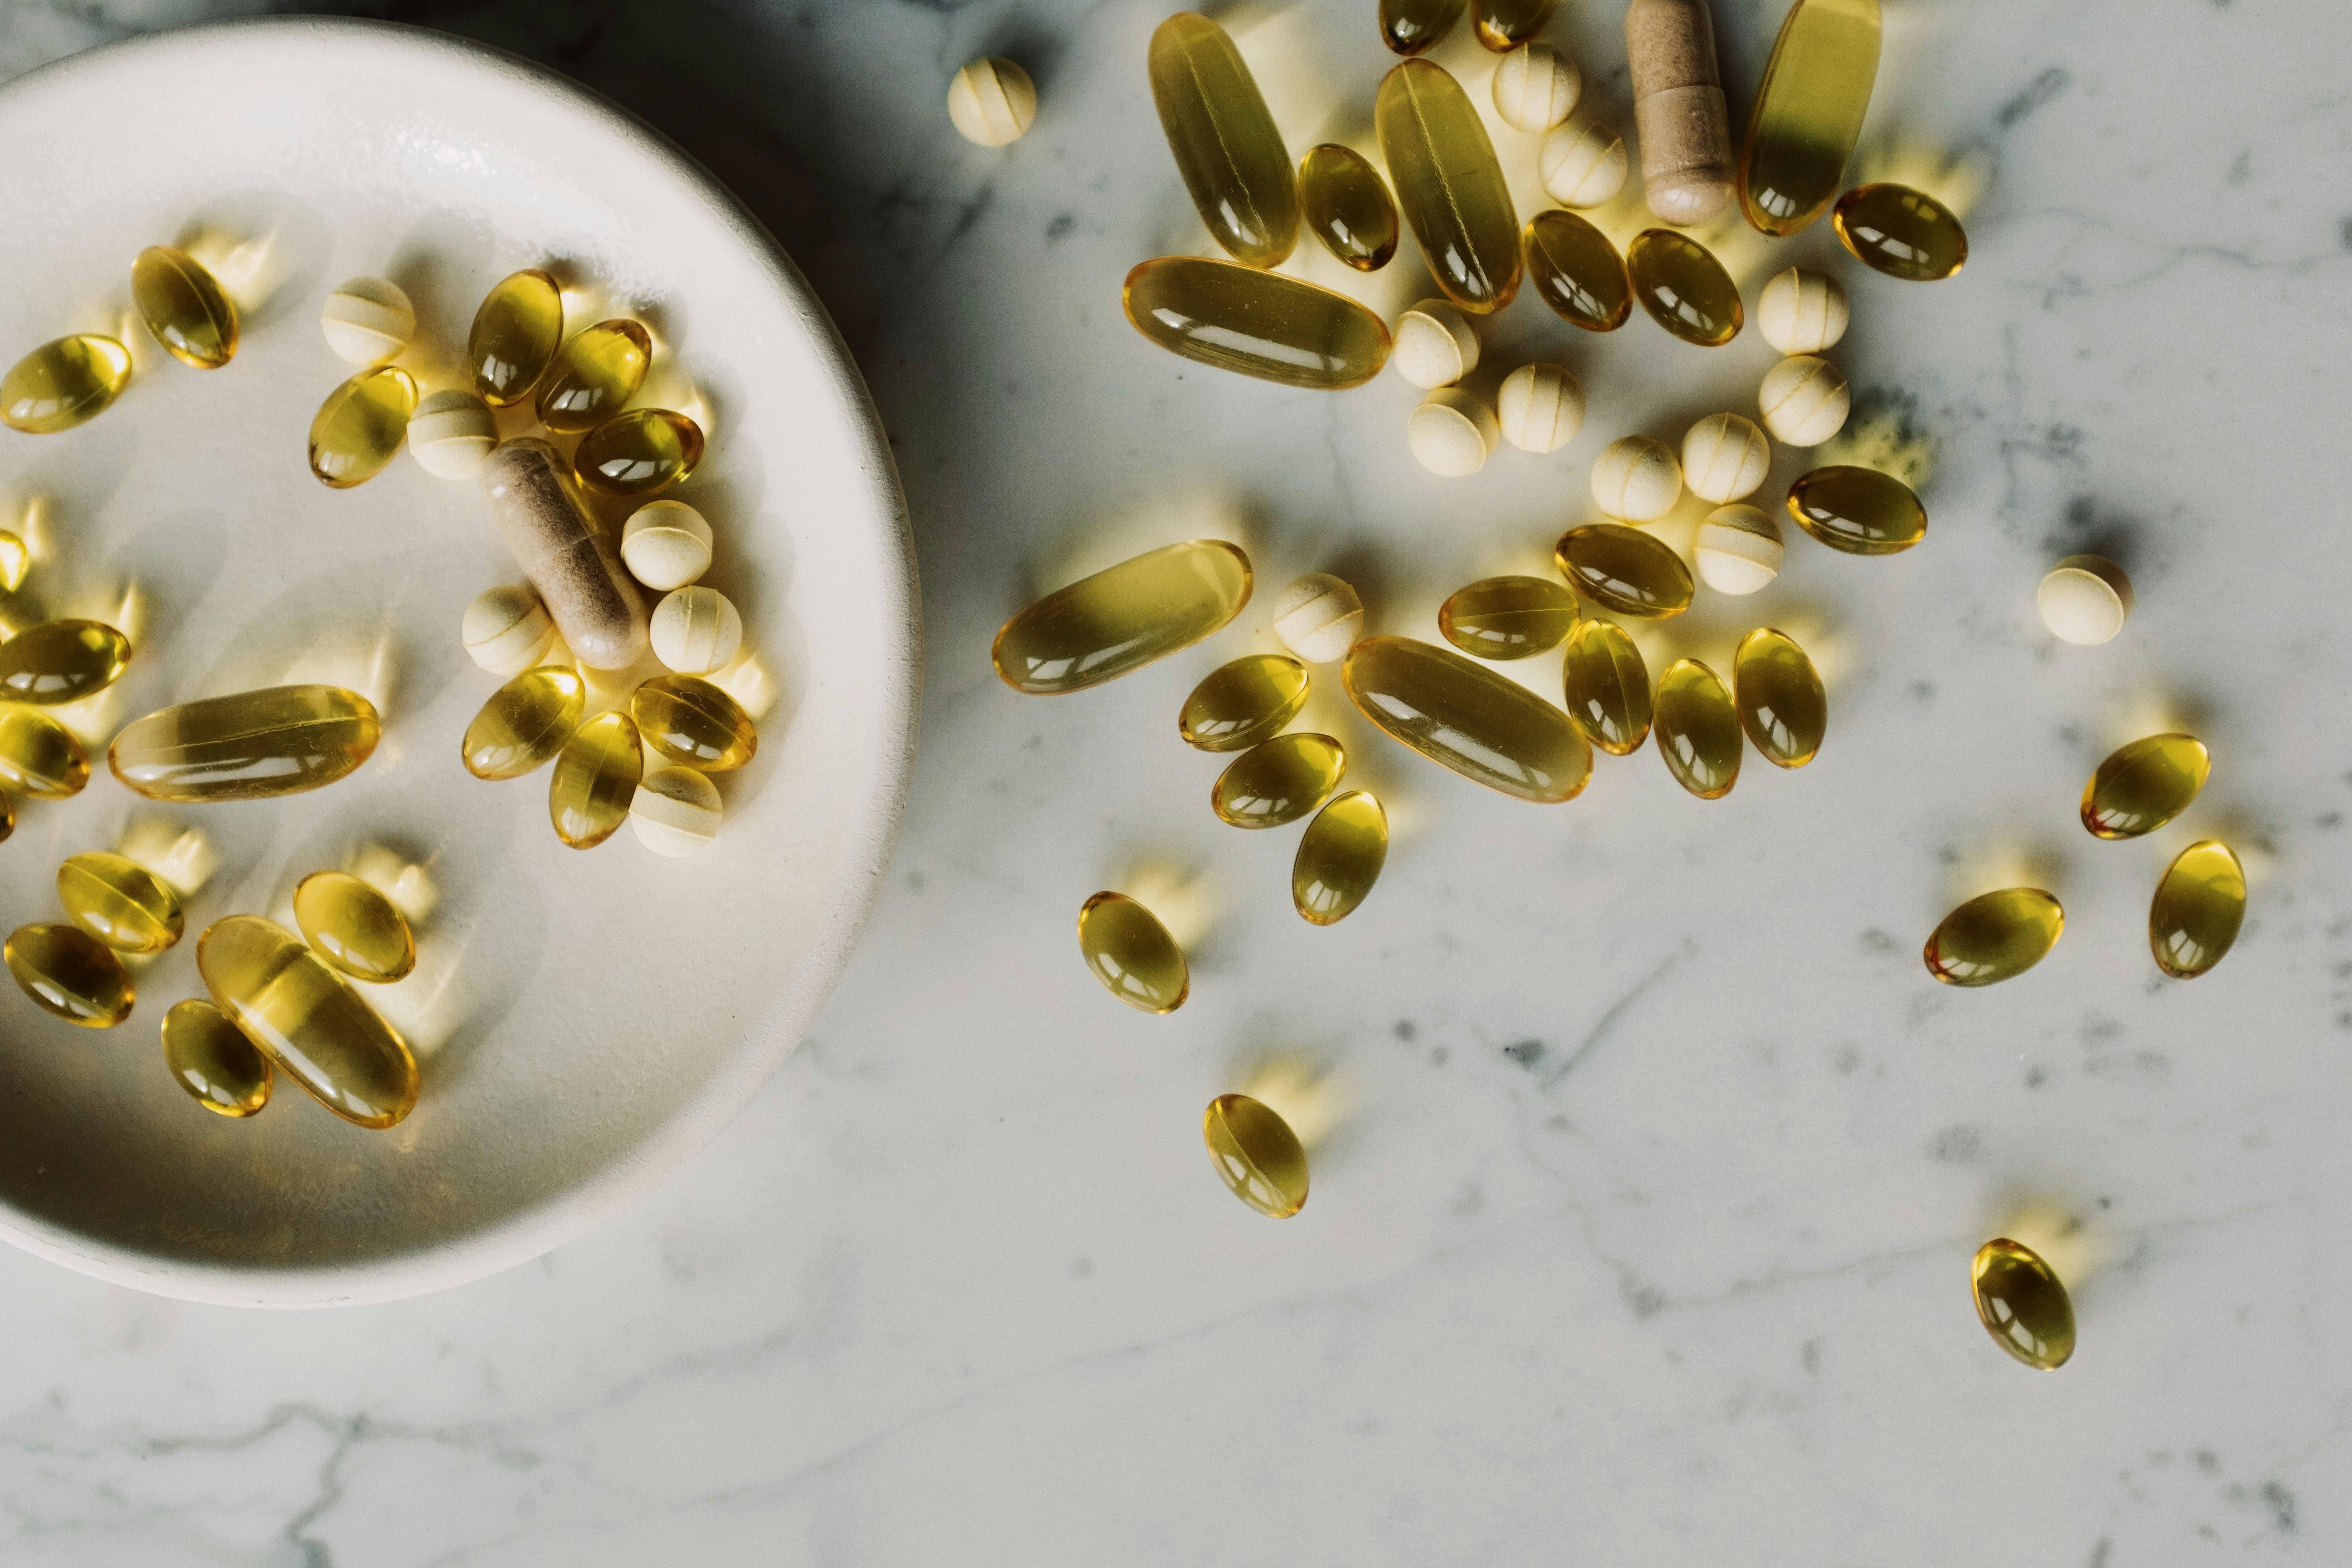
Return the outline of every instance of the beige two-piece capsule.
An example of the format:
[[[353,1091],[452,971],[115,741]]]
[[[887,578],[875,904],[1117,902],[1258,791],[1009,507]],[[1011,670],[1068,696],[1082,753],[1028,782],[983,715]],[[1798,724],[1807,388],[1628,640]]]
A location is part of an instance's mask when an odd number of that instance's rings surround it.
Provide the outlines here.
[[[1850,412],[1851,395],[1846,379],[1833,365],[1815,356],[1801,355],[1784,359],[1766,374],[1759,390],[1759,407],[1764,423],[1773,437],[1791,446],[1811,448],[1827,441],[1843,428]]]
[[[1457,386],[1446,386],[1433,392],[1409,416],[1408,434],[1412,452],[1423,468],[1441,477],[1465,477],[1482,468],[1499,437],[1498,423],[1493,411],[1481,398]]]
[[[2047,627],[2063,641],[2080,646],[2098,646],[2110,640],[2121,630],[2134,606],[2133,590],[2127,575],[2114,563],[2094,554],[2077,554],[2062,559],[2042,580],[2037,592],[2037,606]]]
[[[1520,449],[1539,454],[1556,450],[1571,441],[1582,425],[1586,400],[1580,382],[1563,367],[1544,362],[1519,366],[1504,380],[1497,397],[1497,418],[1502,436]]]
[[[1292,581],[1274,605],[1274,628],[1278,638],[1296,656],[1309,663],[1330,663],[1342,659],[1360,637],[1365,613],[1356,591],[1344,580],[1328,574],[1309,574]]]
[[[497,447],[481,469],[481,483],[511,554],[541,597],[570,649],[583,663],[598,669],[624,669],[641,657],[647,646],[647,616],[639,594],[564,483],[561,458],[545,441],[526,437]]]
[[[951,82],[947,100],[950,116],[957,131],[973,143],[990,147],[1003,146],[1021,137],[1034,121],[1036,107],[1035,87],[1025,70],[1014,61],[999,58],[982,58],[962,67]]]
[[[1591,494],[1600,510],[1608,517],[1636,522],[1651,521],[1664,516],[1679,500],[1685,479],[1674,454],[1662,443],[1645,436],[1630,436],[1612,442],[1594,462],[1590,479]]]
[[[1633,0],[1624,16],[1628,57],[1645,198],[1654,215],[1667,224],[1685,226],[1705,223],[1724,212],[1734,194],[1735,167],[1726,100],[1721,83],[1707,0]]]
[[[1464,312],[1444,300],[1430,299],[1420,301],[1400,316],[1393,329],[1394,343],[1391,362],[1403,377],[1413,385],[1431,390],[1454,384],[1477,365],[1480,344]]]

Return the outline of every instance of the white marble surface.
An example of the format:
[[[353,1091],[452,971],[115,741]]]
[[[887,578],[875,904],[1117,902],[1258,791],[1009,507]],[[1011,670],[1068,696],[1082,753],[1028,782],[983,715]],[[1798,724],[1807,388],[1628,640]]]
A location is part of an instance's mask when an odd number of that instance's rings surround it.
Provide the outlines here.
[[[1713,601],[1653,647],[1718,647],[1759,620],[1801,621],[1841,657],[1828,749],[1801,774],[1759,766],[1720,805],[1684,797],[1646,750],[1560,809],[1521,806],[1431,770],[1322,702],[1402,827],[1383,886],[1345,925],[1311,931],[1286,907],[1290,833],[1243,837],[1207,816],[1213,764],[1174,742],[1173,708],[1199,670],[1265,639],[1264,605],[1206,647],[1081,699],[1015,698],[986,668],[988,636],[1043,580],[1214,516],[1238,517],[1266,579],[1335,566],[1363,585],[1378,627],[1423,635],[1446,590],[1540,553],[1580,507],[1585,465],[1605,439],[1740,404],[1771,356],[1753,333],[1712,357],[1650,326],[1585,339],[1522,300],[1488,334],[1492,367],[1557,354],[1586,380],[1594,416],[1566,452],[1440,482],[1403,456],[1402,383],[1327,398],[1238,383],[1160,355],[1118,318],[1120,272],[1194,237],[1141,81],[1152,6],[531,5],[373,6],[523,48],[648,113],[759,206],[835,308],[890,422],[922,542],[930,655],[925,748],[891,889],[818,1031],[730,1133],[661,1189],[540,1263],[441,1297],[335,1313],[252,1315],[136,1296],[14,1254],[1,1258],[0,1559],[17,1564],[1591,1563],[1806,1564],[2340,1563],[2352,1553],[2351,1123],[2344,593],[2352,553],[2336,513],[2352,266],[2347,17],[2324,0],[1895,1],[1866,157],[1963,156],[1980,182],[1968,272],[1927,289],[1846,268],[1857,324],[1836,355],[1869,401],[1935,444],[1927,543],[1904,557],[1859,562],[1792,539],[1784,579],[1753,602]],[[1076,905],[1146,854],[1204,873],[1217,910],[1183,1011],[1149,1019],[1105,999],[1071,951]],[[1278,1051],[1313,1062],[1339,1111],[1298,1220],[1265,1222],[1223,1193],[1197,1141],[1198,1108]],[[2082,1351],[2053,1377],[2012,1364],[1974,1326],[1969,1254],[2027,1207],[2072,1218]],[[1916,958],[1927,928],[2008,856],[2036,861],[2069,906],[2069,934],[2041,970],[1989,992],[1940,990]],[[1361,116],[1382,63],[1364,0],[1313,0],[1246,33],[1295,145]],[[2215,781],[2191,815],[2147,842],[2098,845],[2071,817],[2091,764],[2168,705],[2214,745]],[[2145,951],[2145,901],[2168,855],[2210,833],[2249,855],[2256,907],[2237,952],[2204,981],[2162,982]],[[2052,559],[2096,539],[2124,552],[2141,608],[2107,648],[2060,648],[2034,618],[2032,586]],[[992,48],[1030,65],[1045,105],[1029,138],[997,155],[953,141],[939,101],[953,66]],[[0,3],[0,68],[237,6]],[[1625,92],[1613,2],[1570,0],[1552,27],[1614,114]],[[1780,0],[1717,5],[1736,106],[1762,64]]]

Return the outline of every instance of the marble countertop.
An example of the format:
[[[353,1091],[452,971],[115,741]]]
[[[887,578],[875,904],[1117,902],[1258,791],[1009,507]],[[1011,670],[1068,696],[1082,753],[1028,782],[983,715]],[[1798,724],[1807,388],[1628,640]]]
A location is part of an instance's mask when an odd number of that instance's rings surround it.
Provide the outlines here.
[[[743,195],[797,257],[856,349],[891,431],[919,536],[929,653],[923,750],[890,886],[818,1030],[727,1134],[659,1189],[538,1263],[432,1299],[309,1315],[243,1313],[135,1295],[12,1252],[0,1257],[0,1322],[15,1372],[0,1410],[0,1559],[26,1567],[709,1563],[2087,1564],[2345,1561],[2352,1552],[2352,952],[2347,538],[2336,489],[2352,333],[2352,15],[2322,0],[1886,0],[1890,37],[1859,169],[1925,181],[1966,204],[1974,257],[1950,284],[1897,285],[1841,260],[1822,227],[1739,265],[1839,265],[1856,323],[1836,353],[1880,439],[1924,470],[1927,542],[1887,560],[1841,558],[1792,535],[1782,579],[1750,602],[1713,597],[1653,648],[1720,653],[1749,625],[1802,626],[1832,669],[1830,742],[1802,773],[1750,765],[1723,803],[1686,797],[1646,749],[1556,810],[1515,804],[1423,764],[1317,697],[1400,826],[1381,887],[1345,924],[1312,930],[1287,908],[1290,832],[1238,835],[1206,810],[1216,763],[1176,743],[1174,709],[1201,671],[1269,638],[1270,589],[1307,569],[1349,575],[1381,629],[1424,636],[1453,586],[1542,561],[1607,439],[1746,405],[1772,353],[1753,332],[1711,354],[1635,321],[1590,339],[1521,300],[1487,331],[1488,367],[1557,357],[1584,379],[1592,414],[1570,447],[1441,481],[1406,456],[1402,381],[1323,396],[1240,382],[1161,355],[1119,319],[1118,280],[1136,260],[1202,243],[1152,118],[1141,60],[1160,6],[1077,3],[414,3],[351,7],[467,33],[557,66],[653,120]],[[1038,590],[1150,543],[1207,531],[1246,540],[1267,593],[1216,641],[1065,702],[1015,697],[988,669],[993,628]],[[1360,134],[1384,56],[1362,0],[1228,13],[1292,142]],[[1073,951],[1077,903],[1149,868],[1189,879],[1203,920],[1191,1003],[1155,1019],[1106,999]],[[1306,1212],[1276,1225],[1233,1202],[1200,1147],[1200,1107],[1279,1068],[1328,1120]],[[2082,1348],[2054,1376],[2015,1365],[1976,1326],[1966,1281],[1975,1246],[2013,1226],[2063,1236]],[[2023,868],[2061,894],[2069,931],[2035,973],[1983,992],[1937,987],[1916,949],[1946,907]],[[2146,842],[2097,844],[2072,821],[2083,778],[2114,743],[2177,721],[2213,746],[2214,781],[2190,815]],[[2144,941],[2147,898],[2170,854],[2214,835],[2247,857],[2254,908],[2235,954],[2193,984],[2161,979]],[[267,7],[202,0],[0,0],[0,73],[129,32]],[[2140,604],[2114,644],[2065,648],[2040,626],[2032,590],[2053,560],[2086,547],[2125,561]],[[981,52],[1022,59],[1041,88],[1035,129],[1002,153],[957,141],[940,104],[952,68]],[[1615,0],[1568,0],[1548,33],[1584,64],[1589,100],[1622,123],[1627,88]],[[1717,0],[1725,74],[1742,114],[1782,5]],[[1422,291],[1411,248],[1367,293],[1384,310]],[[1525,191],[1532,138],[1503,144]]]

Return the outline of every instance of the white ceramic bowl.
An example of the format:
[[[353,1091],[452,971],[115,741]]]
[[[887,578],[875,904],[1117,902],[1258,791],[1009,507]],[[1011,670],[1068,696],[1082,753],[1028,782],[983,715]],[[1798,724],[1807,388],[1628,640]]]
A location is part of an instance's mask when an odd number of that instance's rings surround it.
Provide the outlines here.
[[[745,209],[661,136],[568,82],[465,42],[386,25],[292,19],[199,27],[97,49],[0,87],[16,221],[0,226],[0,358],[74,330],[122,333],[139,361],[131,388],[100,419],[62,436],[0,435],[0,527],[44,496],[43,560],[0,620],[79,614],[126,618],[138,651],[119,686],[71,714],[98,753],[123,721],[175,701],[311,678],[376,694],[388,726],[378,755],[344,783],[289,800],[172,808],[140,800],[103,773],[75,800],[22,803],[16,836],[0,848],[0,929],[60,918],[51,878],[66,855],[198,827],[219,866],[190,907],[188,940],[139,971],[135,1015],[111,1032],[69,1027],[0,984],[0,1236],[72,1268],[151,1291],[212,1301],[289,1306],[394,1299],[468,1280],[541,1253],[661,1175],[723,1125],[803,1036],[846,957],[889,852],[911,757],[919,666],[912,547],[887,447],[856,371],[808,286]],[[363,487],[330,491],[307,471],[304,439],[318,403],[347,375],[317,324],[326,293],[352,274],[389,275],[415,300],[420,340],[401,360],[428,390],[467,384],[461,352],[476,303],[498,278],[548,264],[578,287],[572,323],[634,313],[658,334],[657,371],[638,401],[698,410],[712,437],[703,466],[674,494],[704,512],[719,536],[710,584],[731,595],[773,681],[755,763],[722,780],[730,820],[711,850],[682,862],[649,855],[627,830],[588,854],[561,845],[547,821],[546,774],[488,784],[462,770],[458,737],[497,682],[469,663],[457,632],[468,599],[515,573],[473,486],[431,479],[406,453]],[[266,1111],[241,1123],[203,1110],[166,1076],[158,1024],[173,1001],[204,994],[194,963],[198,930],[233,911],[288,916],[293,884],[373,845],[424,864],[438,897],[414,977],[367,994],[412,1037],[423,1065],[422,1100],[404,1125],[378,1133],[341,1123],[282,1079]],[[169,360],[127,315],[131,261],[142,247],[237,239],[257,295],[234,363],[203,373]]]

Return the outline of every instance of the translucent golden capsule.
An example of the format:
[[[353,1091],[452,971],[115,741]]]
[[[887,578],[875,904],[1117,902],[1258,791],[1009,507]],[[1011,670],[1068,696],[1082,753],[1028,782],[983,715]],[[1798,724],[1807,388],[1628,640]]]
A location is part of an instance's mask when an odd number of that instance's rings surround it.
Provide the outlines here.
[[[16,820],[14,801],[5,790],[0,790],[0,842],[4,842],[14,834]]]
[[[190,999],[173,1005],[163,1021],[162,1037],[165,1064],[182,1088],[206,1110],[232,1118],[248,1117],[263,1109],[269,1098],[273,1075],[268,1059],[220,1009],[210,1002]]]
[[[418,400],[418,386],[408,372],[389,364],[360,373],[333,391],[322,404],[311,426],[309,437],[309,463],[316,478],[331,488],[345,489],[357,486],[378,474],[400,450]]]
[[[1453,76],[1426,59],[1407,59],[1389,70],[1378,91],[1374,113],[1376,132],[1400,205],[1444,293],[1465,310],[1484,313],[1500,309],[1511,300],[1520,283],[1519,225],[1509,190],[1479,114]]]
[[[1361,640],[1346,655],[1342,678],[1350,699],[1367,718],[1394,739],[1432,760],[1488,787],[1520,799],[1549,804],[1572,799],[1590,780],[1591,749],[1564,714],[1515,682],[1446,648],[1399,637],[1379,637]]]
[[[1387,325],[1369,309],[1344,295],[1285,276],[1210,258],[1166,257],[1141,263],[1128,273],[1122,290],[1123,308],[1129,322],[1148,339],[1172,353],[1204,364],[1283,384],[1316,390],[1341,390],[1369,382],[1386,363],[1392,345]]]
[[[402,1121],[414,1107],[419,1088],[416,1064],[404,1040],[328,964],[293,935],[264,918],[239,915],[218,921],[205,931],[198,944],[198,970],[215,1004],[279,1070],[335,1114],[364,1128],[385,1129]]]
[[[1989,1335],[2016,1360],[2037,1370],[2053,1370],[2066,1363],[2075,1347],[2076,1329],[2071,1301],[2062,1282],[2045,1261],[2026,1246],[2006,1238],[1995,1238],[1979,1249],[1972,1265],[1972,1292],[1979,1316]]]
[[[468,772],[479,778],[496,781],[523,776],[550,761],[563,748],[580,724],[586,700],[585,681],[569,666],[549,665],[529,670],[507,682],[489,697],[469,724],[461,742],[461,757]]]
[[[298,886],[292,900],[298,926],[311,948],[332,967],[346,975],[371,984],[394,983],[413,972],[416,960],[415,942],[405,916],[383,892],[353,875],[331,870],[310,874]]]
[[[1731,695],[1717,673],[1700,660],[1679,658],[1659,680],[1654,702],[1654,722],[1658,749],[1672,776],[1689,793],[1705,801],[1727,795],[1737,783],[1742,757],[1741,726]]]
[[[1811,660],[1793,639],[1773,627],[1753,629],[1740,641],[1735,657],[1734,690],[1740,724],[1758,751],[1774,764],[1788,770],[1804,766],[1818,753],[1826,729],[1826,704],[1823,685]]]
[[[631,713],[643,744],[669,763],[713,773],[739,769],[752,760],[759,747],[756,728],[747,713],[729,692],[700,678],[673,674],[644,681],[631,697]]]
[[[474,371],[478,393],[494,408],[516,405],[528,397],[553,359],[562,340],[563,309],[560,287],[552,277],[541,269],[526,269],[510,275],[492,289],[482,303],[469,330],[468,360]]]
[[[124,673],[132,654],[131,643],[122,633],[100,622],[82,619],[60,619],[37,624],[0,643],[0,701],[47,706],[73,702],[104,689]]]
[[[1478,41],[1490,51],[1503,53],[1538,35],[1554,13],[1558,0],[1471,0],[1474,26]]]
[[[1611,331],[1625,324],[1633,304],[1632,286],[1624,262],[1606,235],[1584,218],[1566,210],[1551,209],[1538,214],[1524,228],[1523,241],[1528,274],[1535,293],[1561,319],[1585,331]]]
[[[1684,612],[1691,603],[1696,590],[1690,572],[1672,548],[1654,535],[1622,523],[1604,522],[1579,526],[1563,534],[1556,547],[1556,563],[1560,572],[1578,591],[1605,610],[1637,618],[1665,618]]]
[[[1107,990],[1124,1003],[1147,1013],[1166,1014],[1181,1005],[1189,994],[1189,968],[1182,951],[1151,910],[1127,895],[1108,890],[1096,893],[1083,903],[1078,918],[1078,938],[1085,963]]]
[[[34,707],[0,703],[0,788],[15,795],[44,799],[63,799],[78,794],[87,785],[90,769],[87,752],[79,740],[49,714]]]
[[[354,691],[325,685],[299,685],[257,690],[193,702],[151,713],[122,729],[109,750],[109,767],[125,786],[151,799],[189,803],[277,797],[323,787],[350,774],[372,756],[382,736],[382,721],[373,704]]]
[[[1393,258],[1401,234],[1396,206],[1385,183],[1366,159],[1348,147],[1325,142],[1309,149],[1300,161],[1297,175],[1302,213],[1307,226],[1339,260],[1364,273],[1379,270]]]
[[[641,387],[650,365],[654,347],[646,329],[633,320],[614,319],[584,329],[566,342],[537,395],[537,410],[541,423],[552,432],[583,433],[621,410]]]
[[[0,381],[0,422],[24,433],[48,434],[72,429],[104,412],[128,385],[132,363],[128,349],[116,339],[94,334],[76,334],[43,343],[18,361]]]
[[[1227,1093],[1212,1101],[1204,1115],[1203,1136],[1220,1176],[1234,1194],[1252,1208],[1270,1217],[1287,1218],[1301,1211],[1309,1193],[1307,1154],[1297,1136],[1278,1114],[1252,1097]]]
[[[1160,122],[1178,168],[1203,223],[1220,246],[1246,265],[1269,268],[1287,258],[1296,243],[1299,220],[1298,189],[1286,148],[1250,71],[1230,37],[1213,21],[1194,12],[1180,12],[1160,22],[1149,43],[1149,79]]]
[[[2239,933],[2245,912],[2247,891],[2242,867],[2233,851],[2216,840],[2195,842],[2175,858],[2160,881],[2150,908],[2149,936],[2154,958],[2166,973],[2177,978],[2192,978],[2207,973],[2227,954]]]
[[[1627,755],[1638,750],[1652,728],[1652,692],[1645,665],[1637,647],[1621,626],[1598,617],[1580,619],[1569,637],[1563,673],[1564,703],[1570,720],[1590,742],[1614,755]]]
[[[1783,238],[1810,226],[1832,202],[1865,119],[1880,54],[1882,24],[1879,0],[1797,0],[1785,17],[1754,101],[1738,170],[1738,195],[1750,225],[1768,236]]]
[[[1203,639],[1231,621],[1249,601],[1254,582],[1247,555],[1238,547],[1222,541],[1200,540],[1169,545],[1129,559],[1046,595],[1006,621],[992,645],[992,660],[1002,679],[1017,690],[1034,694],[1061,694],[1079,690],[1124,675]]]
[[[1209,673],[1194,689],[1180,711],[1179,732],[1187,744],[1210,752],[1245,750],[1275,735],[1297,714],[1308,692],[1308,674],[1299,660],[1282,655],[1258,654],[1235,659]]]
[[[1653,228],[1641,232],[1627,248],[1626,263],[1633,291],[1654,320],[1673,334],[1697,346],[1717,347],[1731,342],[1744,325],[1744,310],[1737,287],[1718,259],[1699,242],[1674,230]]]
[[[117,952],[74,924],[43,923],[20,927],[8,937],[0,954],[23,992],[45,1011],[68,1023],[86,1027],[110,1027],[121,1024],[131,1014],[135,997],[134,986]]]
[[[58,896],[69,917],[84,931],[115,950],[142,954],[161,952],[174,945],[184,933],[184,919],[179,895],[147,869],[123,856],[102,852],[85,852],[69,857],[59,868],[56,879]]]
[[[1378,14],[1381,39],[1392,52],[1408,57],[1421,55],[1438,42],[1454,26],[1465,9],[1466,0],[1380,0]]]
[[[2084,791],[2079,816],[2085,828],[2097,837],[2113,840],[2140,837],[2171,822],[2195,800],[2210,776],[2210,754],[2202,742],[2185,733],[2166,733],[2137,740],[2117,749],[2098,766]]]
[[[229,363],[239,344],[236,309],[209,270],[186,252],[159,245],[142,251],[132,265],[132,296],[139,313],[156,341],[176,358],[198,369],[218,368]]]
[[[1294,905],[1303,919],[1320,926],[1333,925],[1354,910],[1371,891],[1384,865],[1388,846],[1388,827],[1384,808],[1370,792],[1354,789],[1335,796],[1318,813],[1302,836],[1293,866]]]
[[[644,771],[644,747],[634,721],[616,710],[598,716],[579,728],[557,758],[550,786],[550,816],[558,837],[572,848],[588,849],[604,843],[627,818]]]
[[[13,594],[21,587],[30,569],[31,556],[29,548],[22,538],[11,530],[0,529],[0,595]]]
[[[1957,216],[1927,194],[1893,183],[1858,186],[1839,198],[1832,214],[1832,224],[1843,246],[1859,259],[1882,273],[1907,281],[1944,280],[1960,271],[1969,254],[1966,235]]]
[[[647,499],[688,479],[704,454],[705,439],[699,426],[686,415],[665,409],[641,409],[617,415],[592,429],[573,450],[573,471],[581,485],[604,494]]]
[[[1787,511],[1799,525],[1820,542],[1849,554],[1877,555],[1897,552],[1920,543],[1927,529],[1927,516],[1916,495],[1899,480],[1873,469],[1846,465],[1812,469],[1793,482],[1787,497]]]
[[[1330,736],[1308,732],[1278,735],[1245,752],[1224,770],[1213,788],[1212,805],[1219,818],[1232,826],[1254,829],[1278,826],[1305,817],[1328,797],[1345,773],[1345,750]]]
[[[1578,622],[1576,601],[1570,590],[1555,581],[1523,575],[1506,575],[1483,579],[1456,591],[1439,607],[1439,627],[1445,639],[1466,654],[1503,662],[1532,656],[1558,647]]]
[[[1992,984],[2021,974],[2045,958],[2063,932],[2065,916],[2057,899],[2039,889],[2015,888],[1987,893],[1966,901],[1945,917],[1928,939],[1922,954],[1929,973],[1945,984],[1966,987]]]

